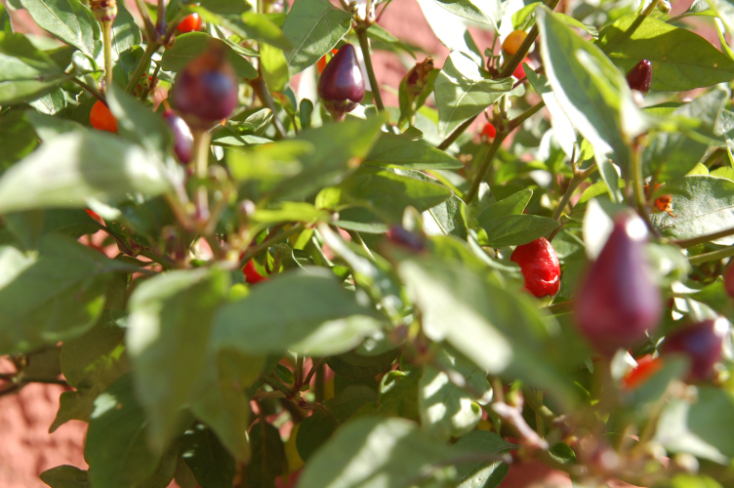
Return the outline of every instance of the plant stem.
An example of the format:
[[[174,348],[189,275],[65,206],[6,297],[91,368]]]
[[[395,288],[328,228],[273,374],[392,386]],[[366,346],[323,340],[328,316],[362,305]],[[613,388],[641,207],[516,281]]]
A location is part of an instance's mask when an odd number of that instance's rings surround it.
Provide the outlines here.
[[[257,83],[257,89],[256,91],[264,105],[268,107],[273,114],[273,123],[279,136],[284,139],[287,138],[287,133],[282,123],[278,117],[275,105],[273,100],[262,76],[260,73]]]
[[[729,247],[719,250],[695,256],[690,257],[689,260],[690,264],[693,265],[701,264],[706,262],[713,261],[721,259],[728,257],[734,256],[734,246],[729,246]]]
[[[517,51],[504,67],[498,76],[498,78],[505,78],[510,76],[525,58],[531,46],[536,39],[539,33],[539,29],[536,23],[533,27],[520,46]],[[546,5],[551,11],[555,9],[560,0],[549,0]]]
[[[446,150],[460,135],[464,133],[466,129],[470,126],[479,115],[479,113],[461,124],[443,141],[436,147],[441,150]]]
[[[660,0],[652,0],[650,4],[648,6],[641,14],[643,16],[649,16],[654,10],[657,6]]]
[[[105,68],[105,89],[107,89],[113,84],[112,61],[111,32],[112,21],[103,21],[101,24],[103,35],[103,44]]]
[[[559,221],[565,208],[570,200],[574,192],[579,185],[599,168],[595,164],[582,172],[574,175],[569,185],[553,215],[552,218]]]
[[[524,121],[536,113],[545,106],[544,100],[529,108],[515,118],[509,121],[508,126],[507,132],[510,132],[521,125]]]
[[[239,269],[245,266],[249,260],[256,256],[269,247],[285,240],[292,235],[301,232],[304,228],[304,224],[297,224],[290,229],[265,240],[259,244],[248,249],[244,254],[239,264]]]
[[[211,136],[208,130],[197,129],[193,132],[195,175],[199,181],[199,185],[196,189],[194,200],[196,210],[195,219],[204,229],[210,217],[208,203],[208,190],[205,182],[208,175],[208,164]],[[212,252],[217,252],[213,248]]]
[[[502,132],[498,131],[481,165],[479,170],[475,176],[469,191],[466,196],[465,201],[466,204],[470,204],[477,195],[481,183],[484,179],[485,175],[500,147],[507,135],[507,132],[503,131]]]
[[[86,83],[76,78],[72,78],[71,81],[77,84],[86,90],[96,98],[104,103],[106,103],[104,96],[102,96],[100,92]]]
[[[678,245],[683,248],[687,248],[692,247],[696,245],[706,243],[725,237],[729,236],[734,235],[734,228],[729,228],[714,233],[696,237],[688,239],[676,240],[672,241],[672,243]]]
[[[384,111],[385,109],[381,96],[377,80],[375,75],[370,53],[370,49],[365,27],[360,26],[355,28],[360,44],[364,60],[367,73],[373,93],[375,105],[379,111]]]
[[[149,41],[148,45],[147,45],[142,57],[126,88],[126,93],[132,93],[143,74],[147,69],[149,61],[160,46],[159,42],[153,41]]]

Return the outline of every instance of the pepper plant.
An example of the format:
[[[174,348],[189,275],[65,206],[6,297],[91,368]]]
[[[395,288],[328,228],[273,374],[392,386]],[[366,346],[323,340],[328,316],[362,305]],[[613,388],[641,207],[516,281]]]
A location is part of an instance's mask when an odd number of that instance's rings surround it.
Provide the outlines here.
[[[88,470],[62,465],[40,475],[51,488],[113,488],[196,487],[497,487],[513,465],[537,459],[589,488],[617,479],[647,487],[734,486],[734,388],[731,336],[734,240],[734,108],[732,104],[734,12],[726,0],[697,0],[683,12],[663,0],[640,4],[623,0],[589,1],[418,0],[422,13],[450,55],[437,59],[380,26],[379,19],[398,3],[387,0],[346,1],[136,0],[140,22],[115,0],[8,0],[0,9],[0,350],[8,366],[0,376],[0,395],[13,394],[31,381],[66,385],[51,432],[72,418],[89,423],[84,450]],[[384,85],[371,61],[375,50],[388,51],[407,64],[400,86]],[[17,33],[8,11],[23,8],[49,37]],[[490,32],[491,45],[480,45],[468,26]],[[691,26],[720,35],[714,46]]]

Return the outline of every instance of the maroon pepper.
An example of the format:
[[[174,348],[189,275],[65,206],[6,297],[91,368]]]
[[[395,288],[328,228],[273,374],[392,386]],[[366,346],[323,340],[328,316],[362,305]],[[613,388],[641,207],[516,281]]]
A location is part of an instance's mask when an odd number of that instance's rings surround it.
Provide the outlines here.
[[[355,108],[363,100],[365,93],[365,81],[357,59],[354,47],[350,44],[345,44],[331,59],[322,72],[318,85],[318,93],[325,106],[335,120],[343,120],[346,114]]]

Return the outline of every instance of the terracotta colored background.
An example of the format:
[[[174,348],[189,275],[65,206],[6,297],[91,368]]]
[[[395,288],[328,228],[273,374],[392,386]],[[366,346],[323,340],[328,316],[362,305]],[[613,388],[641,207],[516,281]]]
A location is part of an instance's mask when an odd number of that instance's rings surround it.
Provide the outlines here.
[[[0,488],[41,488],[47,486],[37,478],[42,471],[63,464],[68,464],[87,469],[83,457],[83,442],[86,431],[86,423],[75,421],[66,424],[50,435],[47,431],[55,416],[62,387],[55,385],[31,384],[22,389],[19,394],[0,397]],[[394,0],[379,23],[399,38],[432,53],[438,67],[442,65],[448,51],[432,33],[415,0]],[[570,488],[572,484],[566,474],[553,471],[539,463],[512,465],[509,473],[501,488],[537,487],[546,486]],[[377,77],[382,87],[386,85],[396,89],[407,70],[401,61],[393,54],[378,52],[374,57]],[[23,10],[12,14],[17,29],[23,32],[42,33]],[[474,31],[477,44],[481,51],[490,44],[491,36],[486,33]],[[397,105],[397,98],[384,87],[382,91],[386,105]],[[683,0],[674,6],[676,13],[685,10],[692,0]],[[716,32],[709,29],[703,34],[718,47]],[[128,0],[130,12],[137,13],[133,0]],[[10,372],[3,365],[0,361],[0,372]]]

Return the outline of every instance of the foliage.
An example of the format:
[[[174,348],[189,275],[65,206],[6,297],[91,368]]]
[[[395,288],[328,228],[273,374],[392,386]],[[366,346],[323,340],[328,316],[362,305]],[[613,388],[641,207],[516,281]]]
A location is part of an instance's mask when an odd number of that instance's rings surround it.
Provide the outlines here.
[[[647,487],[734,486],[734,392],[731,331],[734,309],[722,276],[734,251],[734,109],[732,105],[734,12],[726,1],[697,2],[676,17],[665,0],[634,6],[627,1],[534,3],[493,0],[419,0],[420,9],[450,55],[435,61],[375,23],[392,1],[265,0],[139,1],[141,25],[121,3],[72,0],[9,0],[0,10],[0,351],[16,368],[0,376],[0,395],[12,394],[33,381],[67,385],[51,432],[72,418],[90,424],[84,450],[89,471],[63,465],[42,473],[41,480],[54,488],[164,488],[174,477],[181,487],[498,487],[514,460],[537,459],[569,474],[580,487],[604,486],[611,477]],[[350,80],[359,87],[323,87],[322,95],[353,90],[345,120],[334,119],[315,92],[318,74],[347,42]],[[373,49],[392,53],[405,63],[407,74],[397,88],[381,85],[371,63]],[[651,91],[644,96],[628,87],[627,71],[652,65]],[[10,12],[23,8],[48,37],[19,34]],[[167,125],[173,108],[191,125],[194,152],[185,155],[177,144],[187,128]],[[101,100],[116,121],[106,133],[90,126],[90,111]],[[533,297],[512,255],[520,245],[525,275],[554,281]],[[660,322],[625,332],[637,310],[621,310],[630,303]],[[621,348],[591,342],[601,322]],[[713,45],[686,20],[695,15],[698,29],[718,29],[721,46]],[[468,26],[494,33],[494,45],[479,47]],[[198,20],[177,32],[181,20],[197,13],[206,27],[197,33]],[[708,352],[703,358],[689,339],[703,334]],[[196,77],[207,69],[221,75],[213,86]],[[159,101],[183,77],[176,93],[180,104]],[[512,31],[516,32],[511,52],[499,48]],[[577,304],[593,290],[594,307]],[[384,106],[387,93],[395,96],[398,106]],[[336,63],[328,76],[344,81]],[[574,311],[583,308],[583,335]]]

